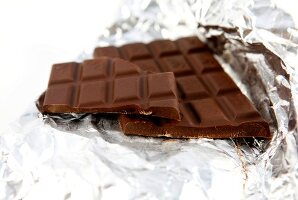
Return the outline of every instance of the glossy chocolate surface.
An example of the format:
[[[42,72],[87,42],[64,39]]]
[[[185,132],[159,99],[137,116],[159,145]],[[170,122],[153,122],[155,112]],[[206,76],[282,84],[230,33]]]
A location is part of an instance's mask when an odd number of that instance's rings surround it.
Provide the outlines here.
[[[106,112],[128,114],[135,114],[155,116],[177,120],[180,120],[177,92],[174,75],[170,72],[158,73],[148,73],[142,70],[136,65],[124,60],[116,58],[109,58],[105,57],[99,59],[87,60],[82,63],[78,63],[72,62],[53,65],[49,82],[45,95],[42,107],[43,113],[97,113]]]
[[[138,116],[121,115],[119,118],[121,127],[125,134],[148,136],[156,137],[161,136],[179,138],[196,138],[201,137],[216,138],[257,137],[270,138],[269,126],[247,98],[224,71],[207,48],[197,37],[188,37],[179,39],[175,41],[165,40],[160,40],[154,41],[148,44],[138,43],[129,44],[119,47],[100,47],[95,49],[94,53],[94,57],[106,56],[123,58],[137,64],[141,69],[153,72],[174,72],[179,95],[179,106],[182,118],[180,122],[164,121],[154,118],[146,118]]]

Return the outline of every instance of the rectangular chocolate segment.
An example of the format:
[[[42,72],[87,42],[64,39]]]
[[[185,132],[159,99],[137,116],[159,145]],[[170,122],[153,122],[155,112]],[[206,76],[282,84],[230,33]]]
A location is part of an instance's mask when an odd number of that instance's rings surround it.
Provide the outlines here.
[[[100,59],[87,60],[82,63],[78,63],[72,62],[53,65],[49,82],[44,98],[42,109],[43,113],[91,113],[110,112],[128,114],[134,114],[149,115],[176,120],[180,120],[179,107],[175,81],[173,73],[169,72],[161,73],[147,73],[134,64],[124,60],[116,58],[98,58]]]
[[[200,137],[215,138],[258,137],[267,138],[271,138],[268,125],[251,103],[242,93],[229,76],[224,72],[222,68],[204,44],[196,37],[185,37],[175,41],[165,40],[157,40],[147,44],[140,43],[128,44],[121,47],[97,47],[94,52],[94,57],[109,56],[114,57],[119,57],[134,62],[144,70],[155,72],[172,72],[175,74],[179,97],[179,106],[182,118],[179,122],[168,121],[145,117],[121,115],[119,119],[122,130],[125,134],[132,135],[152,136],[155,137],[160,136],[178,138],[196,138]]]

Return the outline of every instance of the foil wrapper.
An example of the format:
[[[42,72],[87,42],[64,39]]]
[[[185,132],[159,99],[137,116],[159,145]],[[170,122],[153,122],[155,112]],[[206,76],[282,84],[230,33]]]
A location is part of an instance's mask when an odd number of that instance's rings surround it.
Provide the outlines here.
[[[213,0],[209,1],[199,0],[179,1],[169,0],[165,1],[145,0],[143,1],[125,1],[115,23],[99,35],[98,43],[81,54],[78,60],[91,58],[94,46],[115,45],[139,41],[146,42],[159,38],[174,39],[183,36],[196,34],[214,50],[216,57],[227,72],[241,89],[252,101],[269,123],[273,137],[271,141],[256,139],[231,139],[221,140],[203,139],[181,140],[135,137],[128,137],[119,131],[119,126],[115,118],[89,115],[41,116],[33,101],[27,112],[22,115],[9,129],[0,135],[0,199],[215,199],[298,199],[298,162],[297,103],[298,97],[297,52],[298,32],[294,17],[289,11],[291,4],[284,4],[279,7],[277,2],[267,0],[261,1]]]

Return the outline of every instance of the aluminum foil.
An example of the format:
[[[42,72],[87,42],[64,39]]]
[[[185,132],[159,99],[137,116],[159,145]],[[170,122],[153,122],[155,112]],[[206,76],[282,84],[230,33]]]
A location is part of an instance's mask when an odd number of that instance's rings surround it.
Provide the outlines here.
[[[215,199],[298,199],[298,163],[297,102],[298,97],[297,52],[298,31],[294,16],[289,12],[291,4],[284,3],[281,8],[276,2],[267,0],[262,1],[212,0],[208,1],[198,0],[182,1],[172,0],[162,1],[146,0],[144,1],[125,1],[115,23],[100,34],[97,45],[117,45],[139,41],[146,42],[159,38],[168,38],[173,39],[187,35],[196,34],[214,50],[219,61],[241,89],[252,101],[269,123],[273,137],[271,141],[255,139],[250,140],[232,139],[220,140],[202,139],[182,140],[129,137],[120,132],[117,121],[111,116],[104,117],[89,115],[42,116],[36,108],[34,100],[26,112],[5,132],[0,135],[0,199]],[[78,60],[92,57],[93,47],[84,51]]]

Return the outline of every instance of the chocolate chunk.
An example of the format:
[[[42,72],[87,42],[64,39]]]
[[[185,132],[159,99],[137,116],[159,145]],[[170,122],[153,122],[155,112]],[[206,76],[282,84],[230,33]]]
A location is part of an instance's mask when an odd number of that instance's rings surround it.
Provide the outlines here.
[[[74,63],[76,62],[57,64],[53,65],[49,82],[44,98],[43,104],[41,110],[45,113],[98,113],[105,112],[129,114],[134,114],[149,115],[178,120],[180,119],[176,87],[174,76],[172,72],[156,73],[147,73],[146,71],[140,70],[138,66],[122,59],[105,57],[99,59],[87,60],[82,63]],[[116,53],[112,51],[101,51],[103,52]]]
[[[161,136],[177,138],[197,138],[201,137],[214,138],[223,138],[252,137],[271,138],[268,124],[260,115],[248,99],[242,93],[229,76],[224,72],[222,68],[207,48],[197,37],[185,37],[175,41],[165,40],[159,40],[146,44],[139,43],[126,45],[118,48],[112,47],[105,47],[113,49],[108,51],[100,47],[96,48],[94,52],[94,57],[109,56],[115,56],[124,58],[138,64],[141,69],[156,72],[172,72],[175,74],[179,97],[179,106],[182,117],[181,121],[177,122],[150,117],[145,117],[134,115],[120,115],[119,119],[121,127],[124,133],[128,135],[137,135],[157,137]],[[133,51],[136,49],[140,49],[140,51]]]

